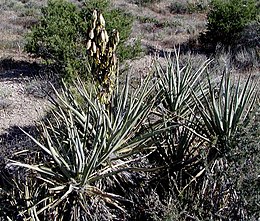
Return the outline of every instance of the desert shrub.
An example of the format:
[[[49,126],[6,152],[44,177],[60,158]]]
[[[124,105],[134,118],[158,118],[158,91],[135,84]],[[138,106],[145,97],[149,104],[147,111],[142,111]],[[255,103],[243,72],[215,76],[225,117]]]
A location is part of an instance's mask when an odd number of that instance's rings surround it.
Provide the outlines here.
[[[32,32],[28,34],[27,42],[25,47],[26,51],[32,53],[37,57],[41,57],[49,64],[54,62],[57,66],[61,67],[65,70],[72,68],[79,71],[83,72],[80,68],[86,66],[81,64],[83,64],[85,60],[86,54],[84,47],[82,43],[83,39],[81,39],[80,34],[87,29],[87,25],[84,21],[82,17],[80,16],[80,12],[75,5],[69,2],[61,0],[49,0],[47,7],[42,8],[42,15],[37,25],[33,27]]]
[[[195,0],[197,1],[192,1],[190,4],[191,11],[198,12],[203,12],[208,10],[209,9],[209,5],[211,0]]]
[[[174,1],[170,4],[169,9],[171,13],[182,14],[186,14],[205,11],[209,8],[208,7],[209,4],[207,0],[202,0],[192,1],[186,0],[188,1]]]
[[[189,13],[189,10],[187,2],[182,3],[177,1],[175,1],[171,3],[169,7],[170,12],[173,13],[180,14],[184,14]]]
[[[260,57],[260,34],[259,36],[260,30],[260,19],[258,19],[258,20],[250,22],[243,30],[240,35],[240,38],[235,48],[233,53],[231,56],[231,58],[236,66],[237,67],[241,69],[252,68],[257,68],[259,67]]]
[[[257,4],[256,0],[243,1],[245,0],[230,0],[226,1],[220,0],[212,0],[210,6],[210,10],[207,16],[208,21],[207,25],[207,29],[206,33],[201,36],[202,42],[212,44],[214,48],[218,43],[220,43],[226,46],[232,46],[236,45],[241,36],[241,33],[248,24],[252,21],[256,20],[258,13]]]
[[[238,69],[244,71],[252,70],[256,70],[259,68],[260,60],[260,36],[259,38],[260,25],[259,21],[253,21],[247,25],[241,33],[240,38],[237,42],[237,44],[229,47],[225,47],[224,45],[218,44],[214,51],[214,63],[218,63],[217,66],[223,66],[224,63],[228,65],[232,69]]]
[[[160,2],[160,0],[133,0],[132,2],[136,4],[141,6],[145,6],[150,5],[154,3]]]
[[[118,53],[120,58],[125,58],[124,54],[126,54],[124,43],[128,37],[131,31],[132,21],[131,17],[127,15],[122,11],[118,10],[111,10],[109,7],[109,1],[102,0],[98,1],[86,1],[84,5],[79,6],[71,2],[64,0],[49,0],[47,6],[42,9],[42,15],[37,25],[33,27],[27,38],[27,42],[25,48],[27,52],[31,53],[37,57],[41,57],[49,64],[54,64],[61,68],[63,74],[65,73],[67,77],[71,78],[76,74],[83,76],[87,72],[86,67],[86,63],[88,59],[87,53],[85,48],[86,40],[93,9],[97,8],[102,11],[107,23],[106,27],[109,32],[116,28],[121,33],[119,49]],[[127,50],[133,50],[128,47]]]

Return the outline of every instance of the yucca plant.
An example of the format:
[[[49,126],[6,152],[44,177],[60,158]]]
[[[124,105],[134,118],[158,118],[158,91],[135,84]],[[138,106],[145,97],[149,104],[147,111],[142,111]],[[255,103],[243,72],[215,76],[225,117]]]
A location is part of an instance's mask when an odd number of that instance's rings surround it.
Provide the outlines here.
[[[155,136],[154,142],[157,148],[148,158],[151,162],[157,165],[162,167],[156,179],[159,183],[158,186],[162,186],[165,190],[172,189],[171,191],[177,191],[174,193],[178,196],[185,194],[185,189],[192,183],[197,181],[197,177],[200,177],[203,173],[205,168],[202,167],[203,157],[200,152],[206,147],[207,142],[192,131],[193,127],[196,131],[197,127],[194,125],[187,124],[182,126],[179,125],[174,128],[170,130]]]
[[[159,109],[158,114],[163,120],[167,126],[177,125],[170,130],[160,134],[159,145],[156,151],[158,154],[158,162],[160,158],[170,168],[177,171],[177,167],[181,169],[197,161],[200,145],[207,140],[205,137],[201,136],[196,132],[198,129],[197,119],[193,115],[196,106],[196,102],[192,97],[192,93],[196,94],[197,99],[201,99],[203,95],[208,93],[208,89],[206,84],[203,80],[203,75],[210,61],[208,59],[204,62],[196,69],[193,68],[191,63],[188,61],[186,65],[180,65],[180,50],[175,49],[173,58],[170,54],[166,55],[165,64],[161,63],[155,63],[155,74],[158,79],[157,89],[160,91],[160,97],[162,104]]]
[[[156,74],[159,80],[158,83],[158,88],[162,94],[162,103],[164,108],[171,113],[181,118],[189,117],[192,111],[195,106],[195,102],[191,95],[193,90],[199,100],[203,93],[207,93],[206,85],[202,80],[203,74],[208,65],[210,61],[208,60],[202,63],[200,67],[196,70],[193,69],[190,63],[181,67],[180,62],[180,50],[175,49],[175,55],[172,59],[168,53],[165,60],[167,65],[165,66],[161,63],[156,63],[155,67],[156,69]]]
[[[193,93],[193,98],[196,103],[197,107],[203,123],[207,129],[207,133],[211,140],[223,151],[232,144],[232,138],[235,134],[239,125],[245,121],[252,108],[255,101],[257,97],[256,82],[253,81],[250,76],[248,78],[245,83],[242,83],[240,78],[237,83],[232,83],[230,73],[224,72],[219,85],[215,84],[208,75],[209,94],[207,95],[203,93],[203,98],[202,100],[197,97],[195,93]]]
[[[38,198],[44,198],[47,192],[45,187],[46,185],[42,182],[38,182],[36,178],[36,174],[23,168],[17,168],[3,164],[1,165],[0,182],[0,220],[26,220],[26,217],[30,216],[33,217],[36,213],[36,209],[37,207],[34,203],[34,199]],[[25,162],[30,162],[34,161],[39,158],[32,153],[27,151],[20,151],[11,156],[15,159],[23,158]]]
[[[135,170],[139,170],[140,168],[131,167],[131,162],[138,160],[141,156],[140,151],[144,149],[150,149],[154,147],[145,145],[156,131],[144,133],[139,129],[145,124],[146,119],[149,115],[155,100],[154,96],[150,97],[153,87],[148,87],[150,81],[148,78],[142,86],[131,95],[129,91],[129,80],[126,81],[124,87],[121,91],[117,90],[113,95],[110,109],[108,110],[106,105],[101,103],[96,97],[97,93],[93,90],[88,91],[80,80],[76,82],[73,89],[64,84],[64,88],[61,95],[55,90],[57,98],[53,103],[56,107],[46,121],[42,123],[43,142],[37,140],[28,134],[29,137],[40,147],[43,152],[49,156],[50,160],[37,165],[32,165],[19,162],[10,162],[10,165],[28,168],[38,172],[38,178],[44,181],[48,188],[48,194],[45,199],[38,199],[33,203],[37,204],[40,200],[44,201],[46,205],[42,208],[37,208],[36,214],[48,211],[56,216],[57,220],[61,220],[69,214],[70,220],[77,219],[87,220],[93,212],[90,205],[95,201],[108,203],[123,211],[118,202],[124,199],[118,195],[112,193],[106,192],[106,186],[104,186],[104,181],[113,180],[116,175],[119,180],[125,176],[126,181],[131,177],[127,175],[127,171]],[[81,100],[81,104],[77,101]],[[157,132],[161,132],[158,128]],[[64,213],[60,213],[61,209]],[[77,93],[75,96],[75,89]]]
[[[27,217],[37,220],[39,215],[47,214],[58,220],[66,219],[71,220],[86,220],[93,219],[92,214],[100,208],[107,212],[105,204],[110,204],[124,212],[123,208],[119,205],[119,201],[126,200],[118,195],[107,191],[111,183],[116,180],[117,184],[123,181],[130,182],[130,176],[128,171],[141,169],[133,167],[132,163],[142,158],[141,151],[154,148],[152,143],[147,143],[155,133],[165,130],[162,126],[157,126],[150,130],[143,130],[146,126],[146,122],[157,98],[150,76],[135,92],[130,92],[128,77],[121,91],[119,88],[119,82],[116,78],[117,70],[117,64],[115,49],[119,39],[119,35],[116,31],[109,37],[105,29],[105,23],[103,15],[94,10],[90,29],[88,34],[89,38],[86,47],[90,54],[92,64],[89,70],[93,77],[94,86],[90,85],[86,88],[85,84],[79,79],[72,85],[63,84],[63,88],[60,93],[54,88],[56,99],[52,100],[55,108],[41,125],[42,142],[27,134],[41,149],[50,160],[34,165],[12,161],[9,165],[24,167],[37,172],[39,177],[47,186],[48,193],[44,199],[36,199],[31,207],[38,209],[34,212],[34,216]],[[95,212],[97,220],[107,220],[110,214],[109,212],[100,214]]]
[[[180,51],[175,49],[175,55],[172,57],[168,54],[165,60],[165,64],[161,63],[156,63],[156,70],[155,74],[158,79],[157,89],[160,91],[160,98],[162,105],[158,105],[157,113],[159,118],[163,121],[166,127],[171,127],[170,129],[154,136],[154,142],[157,148],[149,157],[150,162],[163,167],[155,180],[160,183],[156,185],[163,187],[161,189],[176,191],[174,194],[178,196],[183,194],[187,188],[191,183],[196,182],[197,177],[201,176],[204,170],[200,166],[202,163],[202,158],[200,154],[201,150],[205,148],[208,141],[205,137],[196,132],[200,130],[200,126],[194,114],[196,102],[192,97],[193,92],[196,94],[198,99],[202,99],[203,95],[208,93],[206,82],[203,82],[203,75],[210,61],[206,59],[196,70],[189,61],[186,65],[180,65]]]

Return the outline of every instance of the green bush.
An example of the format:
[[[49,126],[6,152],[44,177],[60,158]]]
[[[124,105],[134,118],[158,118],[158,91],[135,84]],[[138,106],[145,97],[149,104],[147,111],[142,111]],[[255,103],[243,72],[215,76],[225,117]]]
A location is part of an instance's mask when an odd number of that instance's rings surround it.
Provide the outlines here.
[[[215,47],[219,42],[225,46],[231,46],[236,45],[240,38],[241,33],[246,26],[252,21],[256,20],[258,13],[257,4],[257,0],[247,0],[249,1],[241,0],[213,0],[210,6],[211,8],[207,16],[208,20],[207,29],[206,33],[201,36],[202,43],[210,43]]]
[[[42,15],[38,23],[32,30],[27,37],[27,42],[25,48],[26,51],[44,59],[49,64],[53,64],[58,65],[59,69],[62,68],[62,73],[69,78],[73,78],[73,75],[78,74],[82,76],[88,71],[86,70],[88,59],[87,53],[85,48],[87,37],[87,33],[91,19],[92,11],[96,8],[102,12],[107,22],[106,28],[110,33],[114,28],[120,32],[120,41],[118,54],[120,59],[123,58],[130,58],[124,54],[129,54],[129,51],[134,50],[124,46],[124,44],[130,34],[133,21],[131,17],[127,15],[122,11],[109,9],[109,1],[104,0],[96,1],[91,0],[84,3],[84,5],[79,6],[66,0],[49,0],[47,6],[42,9]]]
[[[81,59],[86,56],[86,53],[83,46],[83,39],[81,39],[81,33],[87,29],[87,25],[84,21],[80,14],[80,12],[75,5],[64,0],[49,0],[47,6],[42,9],[42,15],[39,22],[36,26],[32,28],[32,32],[27,36],[27,42],[25,48],[26,51],[33,54],[37,57],[41,57],[49,64],[54,63],[60,67],[67,71],[71,68],[78,69],[83,66],[84,59]]]

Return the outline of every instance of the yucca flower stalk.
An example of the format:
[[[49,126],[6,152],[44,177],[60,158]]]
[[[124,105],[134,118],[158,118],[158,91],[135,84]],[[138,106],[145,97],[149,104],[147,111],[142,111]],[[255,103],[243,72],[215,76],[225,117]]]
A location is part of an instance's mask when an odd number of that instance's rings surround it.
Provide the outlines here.
[[[105,104],[109,104],[110,102],[111,96],[115,87],[116,76],[118,67],[118,63],[116,55],[116,49],[119,42],[119,32],[115,30],[111,31],[113,32],[109,36],[106,30],[105,21],[102,14],[94,9],[92,16],[91,26],[88,32],[88,40],[86,44],[86,48],[89,53],[90,58],[91,62],[93,76],[98,92],[98,96],[101,102]]]

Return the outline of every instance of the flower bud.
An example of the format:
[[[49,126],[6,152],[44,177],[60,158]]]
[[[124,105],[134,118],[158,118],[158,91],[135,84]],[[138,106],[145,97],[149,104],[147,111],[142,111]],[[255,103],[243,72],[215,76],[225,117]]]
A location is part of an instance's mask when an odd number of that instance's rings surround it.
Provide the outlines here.
[[[117,32],[116,30],[115,36],[115,40],[116,42],[114,43],[118,44],[120,39],[119,34],[118,30]]]
[[[99,17],[99,21],[101,25],[101,26],[105,27],[105,22],[104,18],[102,14],[101,13]]]
[[[106,42],[105,39],[106,41],[104,30],[102,30],[101,33],[101,38],[102,42]]]
[[[98,11],[94,10],[92,16],[94,23],[97,19],[97,12]]]
[[[96,46],[95,42],[92,42],[92,50],[95,55],[97,49]]]
[[[91,40],[88,40],[86,47],[87,50],[89,50],[91,46],[91,42],[92,44]]]
[[[109,40],[109,37],[106,30],[104,30],[105,40],[106,44]]]
[[[104,43],[101,48],[101,53],[104,54],[106,49],[106,44]]]
[[[92,39],[94,38],[94,30],[92,28],[89,33],[89,38]]]

